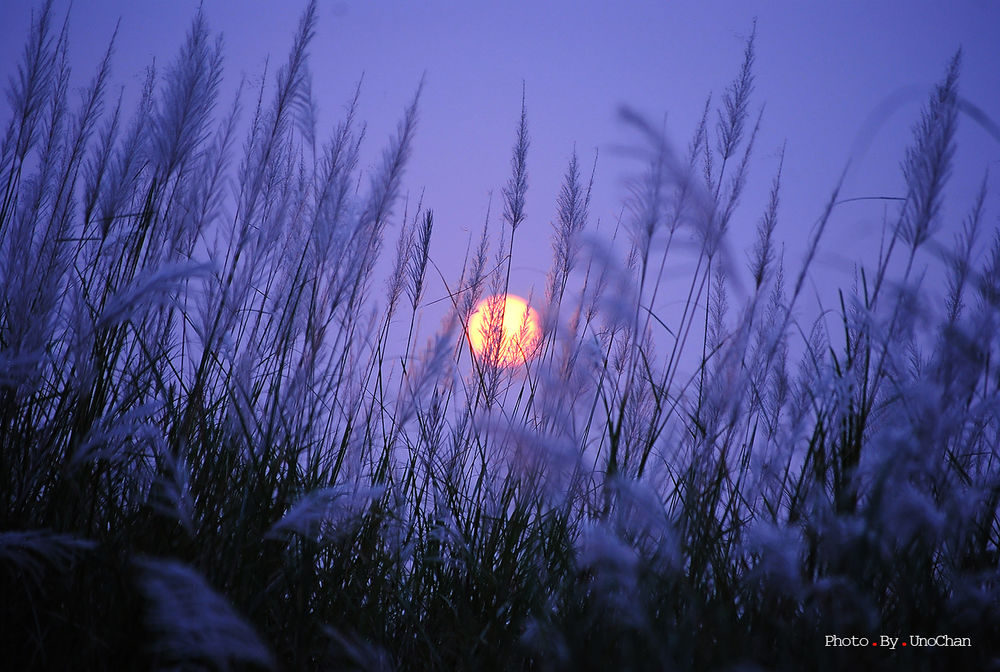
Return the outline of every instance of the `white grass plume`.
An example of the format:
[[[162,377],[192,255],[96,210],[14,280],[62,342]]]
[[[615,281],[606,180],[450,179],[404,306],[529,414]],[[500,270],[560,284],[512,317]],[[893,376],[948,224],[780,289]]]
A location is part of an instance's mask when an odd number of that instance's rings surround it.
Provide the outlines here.
[[[156,636],[151,650],[161,665],[171,667],[176,665],[213,663],[218,669],[229,669],[233,663],[250,663],[269,669],[275,668],[273,656],[248,623],[236,613],[230,604],[210,586],[201,574],[189,566],[176,561],[145,558],[136,561],[138,587],[147,601],[145,620],[146,627]]]

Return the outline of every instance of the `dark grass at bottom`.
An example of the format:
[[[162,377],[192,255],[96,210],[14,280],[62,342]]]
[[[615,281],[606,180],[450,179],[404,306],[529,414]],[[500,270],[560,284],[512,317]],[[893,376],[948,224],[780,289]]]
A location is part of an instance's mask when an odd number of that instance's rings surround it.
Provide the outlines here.
[[[849,586],[824,600],[797,601],[775,595],[769,588],[741,594],[737,601],[701,597],[678,579],[650,581],[633,592],[594,587],[593,576],[578,574],[556,598],[559,608],[535,608],[520,614],[496,617],[508,606],[471,600],[431,604],[421,621],[397,617],[371,620],[371,604],[324,614],[323,622],[301,613],[289,621],[252,623],[275,654],[278,669],[324,669],[697,670],[879,670],[1000,669],[1000,626],[988,607],[977,613],[967,607],[951,609],[944,598],[918,609],[901,601],[878,622],[871,601]],[[222,666],[210,660],[187,660],[156,649],[156,634],[147,629],[147,604],[139,588],[132,554],[104,543],[60,568],[44,563],[31,575],[5,564],[0,569],[3,670],[93,670],[216,669]],[[972,646],[914,647],[909,635],[933,636],[969,637]],[[826,645],[828,634],[843,638],[867,638],[867,645]],[[894,650],[882,645],[881,636],[899,637]],[[229,669],[265,669],[234,660]],[[903,614],[913,619],[909,624],[899,620]],[[452,614],[441,614],[446,603]]]

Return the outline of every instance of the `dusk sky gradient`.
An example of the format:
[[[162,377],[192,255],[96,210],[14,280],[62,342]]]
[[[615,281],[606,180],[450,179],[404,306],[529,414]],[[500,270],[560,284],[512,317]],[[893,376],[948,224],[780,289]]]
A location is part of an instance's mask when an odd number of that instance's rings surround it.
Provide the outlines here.
[[[590,224],[610,233],[627,192],[625,179],[641,167],[618,150],[638,139],[619,120],[618,109],[627,104],[658,124],[665,113],[668,136],[680,151],[687,146],[709,92],[716,103],[738,70],[746,39],[757,19],[754,114],[765,105],[751,176],[732,234],[733,258],[742,261],[764,207],[782,143],[787,142],[777,236],[787,243],[785,260],[790,272],[798,268],[806,238],[849,159],[842,198],[904,195],[900,164],[924,102],[958,47],[964,50],[959,93],[995,122],[1000,122],[1000,3],[984,0],[953,2],[568,2],[372,2],[320,0],[318,30],[311,47],[310,61],[321,139],[337,124],[363,72],[359,117],[369,125],[361,167],[371,168],[424,75],[416,140],[404,182],[411,206],[425,189],[424,205],[436,211],[431,256],[450,283],[457,281],[467,242],[478,237],[493,192],[492,230],[500,231],[501,189],[507,179],[524,81],[530,137],[527,219],[518,231],[511,290],[541,297],[551,256],[549,240],[559,186],[574,145],[587,174],[599,148]],[[161,69],[174,59],[200,1],[154,2],[92,0],[75,2],[70,11],[70,45],[75,85],[89,80],[120,17],[113,69],[115,85],[125,87],[126,111],[134,107],[147,66],[154,58]],[[287,54],[304,3],[204,1],[209,28],[224,34],[225,78],[219,111],[228,107],[241,74],[255,87],[270,55],[268,85]],[[877,254],[884,202],[860,201],[837,208],[813,273],[828,288],[849,285],[853,262]],[[1000,188],[1000,141],[963,114],[945,220],[957,225],[968,210],[986,170],[990,170],[989,227],[995,226]],[[6,72],[14,72],[36,2],[0,3],[0,55]],[[444,296],[445,290],[435,273],[425,296],[428,301]],[[679,278],[690,272],[681,256],[669,271]],[[667,295],[657,309],[670,314],[672,298]],[[396,226],[387,234],[386,251],[393,250]],[[244,118],[252,112],[252,96],[246,97]],[[56,2],[60,21],[69,3]]]

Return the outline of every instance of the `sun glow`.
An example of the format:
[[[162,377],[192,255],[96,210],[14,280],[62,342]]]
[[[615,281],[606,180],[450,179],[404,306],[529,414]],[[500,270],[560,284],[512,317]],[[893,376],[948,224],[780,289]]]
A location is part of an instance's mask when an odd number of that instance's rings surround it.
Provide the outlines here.
[[[468,336],[470,344],[477,357],[500,366],[512,367],[522,365],[536,355],[541,342],[541,324],[538,313],[523,298],[510,294],[487,297],[479,303],[469,319]]]

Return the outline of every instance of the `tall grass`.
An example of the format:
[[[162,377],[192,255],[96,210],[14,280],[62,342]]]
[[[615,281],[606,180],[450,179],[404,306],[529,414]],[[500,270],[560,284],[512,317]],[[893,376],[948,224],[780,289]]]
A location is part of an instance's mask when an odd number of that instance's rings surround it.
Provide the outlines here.
[[[77,102],[70,97],[67,36],[48,2],[37,12],[10,94],[12,116],[0,152],[0,552],[4,661],[17,669],[259,668],[282,669],[717,669],[746,664],[778,669],[873,667],[938,668],[945,658],[971,668],[997,661],[1000,617],[997,329],[1000,315],[1000,234],[988,232],[985,185],[960,227],[941,215],[958,117],[958,57],[929,98],[902,166],[907,191],[885,224],[885,244],[874,268],[859,267],[855,286],[841,292],[837,329],[797,322],[804,284],[839,196],[839,184],[821,210],[801,266],[787,271],[780,251],[780,166],[745,269],[727,243],[727,231],[756,218],[740,209],[761,117],[753,101],[754,36],[713,124],[710,99],[689,147],[679,155],[658,129],[626,109],[642,161],[614,243],[590,238],[590,188],[574,152],[559,196],[552,265],[541,307],[546,332],[537,356],[518,368],[471,352],[467,330],[474,304],[508,285],[516,230],[525,222],[530,140],[524,99],[498,226],[487,223],[458,280],[447,282],[451,304],[440,330],[425,342],[415,326],[427,300],[435,218],[422,202],[400,214],[399,191],[417,124],[420,85],[374,170],[363,176],[357,167],[365,130],[355,117],[360,87],[325,143],[316,126],[307,56],[318,13],[310,3],[274,83],[221,102],[222,49],[199,12],[174,63],[150,75],[132,115],[107,94],[113,43]],[[824,647],[826,634],[874,636],[971,636],[972,648],[889,652]],[[665,265],[693,238],[694,267],[680,319],[669,325],[655,312]],[[947,280],[943,306],[934,305],[922,268],[940,263]],[[398,237],[383,293],[375,282],[387,235]],[[398,369],[386,353],[404,338],[406,353]],[[941,234],[960,230],[950,247]]]

